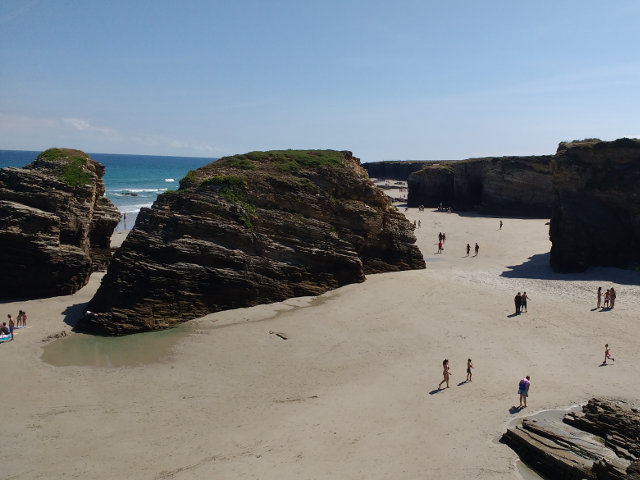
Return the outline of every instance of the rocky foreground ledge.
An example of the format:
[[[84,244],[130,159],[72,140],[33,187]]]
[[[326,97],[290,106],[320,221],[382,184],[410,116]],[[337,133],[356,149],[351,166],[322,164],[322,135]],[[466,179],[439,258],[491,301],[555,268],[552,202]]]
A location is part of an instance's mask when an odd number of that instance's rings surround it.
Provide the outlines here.
[[[514,426],[509,428],[501,440],[517,452],[524,461],[535,469],[553,479],[589,479],[600,480],[627,479],[640,480],[640,410],[627,402],[610,400],[594,399],[582,407],[582,412],[565,413],[558,411],[547,411],[523,419]]]
[[[288,150],[250,153],[223,158],[188,174],[180,181],[180,190],[160,195],[152,208],[141,210],[134,228],[114,256],[96,294],[87,307],[90,312],[79,321],[77,328],[102,334],[117,335],[166,328],[216,311],[279,301],[298,296],[317,295],[344,285],[365,280],[365,274],[425,268],[424,258],[415,243],[413,227],[372,182],[358,160],[349,152],[306,150]]]
[[[102,178],[105,172],[104,166],[90,158],[86,153],[77,150],[53,148],[42,152],[35,161],[23,168],[0,168],[0,294],[4,297],[42,297],[71,294],[86,284],[92,271],[106,267],[110,256],[110,238],[120,219],[119,210],[104,196],[105,190]]]

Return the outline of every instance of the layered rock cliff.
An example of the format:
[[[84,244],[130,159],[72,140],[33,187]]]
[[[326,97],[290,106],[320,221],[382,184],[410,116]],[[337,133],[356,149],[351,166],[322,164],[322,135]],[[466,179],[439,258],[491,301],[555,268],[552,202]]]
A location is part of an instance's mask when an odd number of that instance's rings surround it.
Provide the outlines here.
[[[551,265],[555,270],[565,272],[583,271],[590,266],[611,266],[623,268],[640,268],[640,140],[624,139],[608,142],[593,139],[584,141],[560,144],[553,163],[553,211],[550,229],[551,249]]]
[[[551,213],[552,198],[551,165],[552,156],[533,156],[529,157],[496,157],[480,158],[457,161],[446,161],[430,164],[408,176],[408,205],[414,207],[420,205],[435,207],[441,203],[445,206],[452,206],[458,210],[475,210],[483,213],[549,217]]]
[[[73,293],[86,284],[92,271],[104,266],[105,261],[110,255],[109,247],[111,235],[121,216],[115,207],[104,195],[104,166],[97,162],[81,151],[66,149],[50,149],[40,154],[34,162],[23,168],[0,168],[0,295],[11,297],[37,297],[61,295]]]
[[[541,473],[546,474],[549,478],[603,480],[623,479],[640,480],[640,410],[627,402],[597,399],[592,399],[577,412],[546,411],[521,420],[507,430],[501,440],[515,450],[523,460]]]
[[[425,268],[424,258],[414,243],[413,227],[372,182],[351,152],[287,150],[251,153],[224,158],[190,173],[181,182],[179,191],[161,194],[151,208],[141,210],[134,228],[114,257],[98,291],[87,307],[90,312],[78,324],[79,328],[105,334],[122,334],[165,328],[216,311],[278,301],[297,296],[317,295],[345,284],[364,281],[366,274],[397,270]]]
[[[410,174],[421,169],[426,165],[434,163],[433,161],[425,161],[417,160],[413,161],[409,160],[403,161],[384,161],[363,163],[362,166],[368,173],[369,177],[374,178],[406,181]]]

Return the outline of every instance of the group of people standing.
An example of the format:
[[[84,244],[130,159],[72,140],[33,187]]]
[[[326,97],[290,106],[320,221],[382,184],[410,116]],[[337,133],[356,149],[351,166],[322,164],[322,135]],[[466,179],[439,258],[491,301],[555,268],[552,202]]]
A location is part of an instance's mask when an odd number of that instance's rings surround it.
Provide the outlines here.
[[[480,246],[479,248],[479,246],[477,242],[476,241],[474,250],[475,252],[474,256],[478,256]],[[470,254],[471,247],[469,243],[466,246],[466,252],[467,258]]]
[[[613,309],[615,304],[616,292],[614,288],[607,289],[604,295],[604,302],[602,302],[602,287],[598,287],[597,292],[597,308],[601,308],[601,303],[602,303],[602,308],[607,309]]]
[[[522,294],[519,291],[514,298],[515,308],[515,314],[519,314],[523,312],[527,313],[527,301],[529,297],[528,296],[525,290]]]
[[[5,335],[11,335],[11,340],[15,339],[14,338],[14,329],[19,328],[26,328],[27,318],[26,312],[20,310],[15,322],[11,314],[7,314],[8,322],[3,322],[1,332]]]
[[[438,390],[440,390],[443,383],[445,383],[447,388],[449,388],[449,380],[452,373],[450,369],[449,363],[449,359],[444,359],[443,364],[443,380],[438,384]],[[467,363],[467,376],[465,382],[469,382],[472,381],[472,370],[473,366],[471,358],[468,358]]]

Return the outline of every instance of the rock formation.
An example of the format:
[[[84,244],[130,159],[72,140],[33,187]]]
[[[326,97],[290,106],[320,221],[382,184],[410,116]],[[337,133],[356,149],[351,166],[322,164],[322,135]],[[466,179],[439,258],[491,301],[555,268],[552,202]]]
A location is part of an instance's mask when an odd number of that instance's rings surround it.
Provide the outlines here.
[[[289,150],[251,153],[221,159],[188,174],[180,181],[180,190],[161,194],[150,209],[142,209],[135,226],[115,255],[98,291],[87,307],[90,312],[78,323],[78,328],[105,334],[123,334],[164,328],[216,311],[278,301],[297,296],[316,295],[346,284],[365,281],[365,274],[397,270],[425,268],[424,258],[414,243],[413,227],[372,182],[351,152]]]
[[[426,165],[433,164],[435,161],[422,161],[418,160],[414,161],[407,160],[405,161],[389,161],[371,162],[363,163],[362,166],[368,173],[369,177],[374,178],[406,181],[410,174],[421,169]]]
[[[640,268],[640,140],[624,139],[608,142],[595,139],[560,144],[552,165],[553,179],[553,211],[550,229],[551,247],[551,265],[555,270],[564,272],[583,271],[590,266],[613,266],[623,268]]]
[[[551,478],[575,480],[587,479],[592,480],[627,479],[640,480],[640,410],[625,402],[595,399],[591,399],[579,412],[566,413],[558,411],[548,411],[522,419],[514,426],[509,428],[500,440],[515,450],[526,463]]]
[[[0,168],[0,295],[4,297],[39,297],[71,294],[86,284],[92,271],[104,266],[106,260],[110,255],[110,237],[120,218],[120,214],[112,203],[104,197],[104,166],[93,160],[81,151],[65,149],[50,149],[40,154],[35,161],[23,168]]]
[[[452,206],[457,210],[476,210],[484,213],[548,217],[551,213],[552,196],[551,167],[552,156],[532,156],[530,157],[494,157],[432,163],[409,175],[408,180],[408,205],[414,207],[420,205],[435,207],[441,203],[445,206]]]

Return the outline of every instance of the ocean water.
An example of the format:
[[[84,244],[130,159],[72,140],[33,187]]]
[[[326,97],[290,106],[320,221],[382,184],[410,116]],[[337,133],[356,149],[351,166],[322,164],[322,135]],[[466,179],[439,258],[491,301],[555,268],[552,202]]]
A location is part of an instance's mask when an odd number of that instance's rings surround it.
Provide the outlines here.
[[[121,213],[126,214],[126,225],[123,219],[116,229],[132,228],[137,214],[142,207],[150,207],[161,192],[178,189],[180,179],[184,177],[189,170],[198,168],[215,160],[214,158],[194,157],[179,157],[117,154],[89,153],[90,157],[104,165],[106,169],[103,180],[105,184],[105,195],[111,200]],[[0,168],[9,166],[22,167],[32,162],[42,152],[32,151],[0,150]]]

